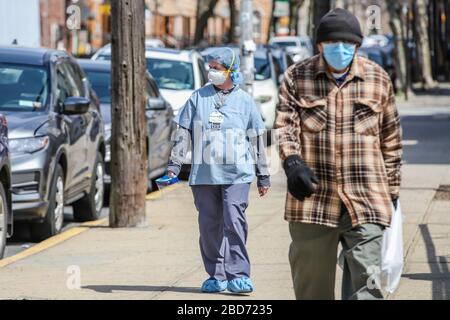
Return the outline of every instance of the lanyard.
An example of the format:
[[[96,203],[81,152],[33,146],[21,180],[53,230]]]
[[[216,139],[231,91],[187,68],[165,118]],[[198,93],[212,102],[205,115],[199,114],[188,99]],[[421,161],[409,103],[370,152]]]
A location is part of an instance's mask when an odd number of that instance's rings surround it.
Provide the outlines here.
[[[218,110],[224,106],[227,99],[232,93],[235,89],[237,87],[233,87],[229,92],[225,94],[221,91],[217,92],[216,94],[216,98],[214,103],[216,110]]]

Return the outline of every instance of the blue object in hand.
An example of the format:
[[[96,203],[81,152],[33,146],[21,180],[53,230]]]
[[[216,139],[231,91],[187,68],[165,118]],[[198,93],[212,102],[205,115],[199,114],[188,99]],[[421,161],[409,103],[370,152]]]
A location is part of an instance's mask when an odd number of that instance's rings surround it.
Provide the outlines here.
[[[179,182],[178,176],[177,178],[176,176],[172,178],[166,175],[160,178],[155,181],[159,188],[160,187],[167,187],[167,186],[175,184]]]

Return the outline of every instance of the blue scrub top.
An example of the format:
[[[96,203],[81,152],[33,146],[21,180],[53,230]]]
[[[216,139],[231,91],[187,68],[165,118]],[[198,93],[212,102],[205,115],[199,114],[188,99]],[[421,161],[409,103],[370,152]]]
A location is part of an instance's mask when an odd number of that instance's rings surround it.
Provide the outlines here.
[[[192,143],[192,163],[190,177],[190,185],[222,185],[250,183],[255,179],[255,159],[250,141],[251,137],[258,136],[264,133],[265,127],[261,116],[252,97],[237,86],[227,96],[224,104],[218,104],[220,100],[214,87],[209,84],[196,90],[182,108],[175,119],[177,124],[191,131]],[[223,116],[223,122],[218,130],[211,127],[210,116],[214,111],[219,111]],[[216,109],[217,104],[221,107]]]

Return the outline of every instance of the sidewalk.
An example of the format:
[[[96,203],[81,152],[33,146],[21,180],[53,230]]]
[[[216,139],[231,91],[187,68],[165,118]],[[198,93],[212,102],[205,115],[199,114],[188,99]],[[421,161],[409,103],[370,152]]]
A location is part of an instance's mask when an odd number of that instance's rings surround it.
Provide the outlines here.
[[[268,197],[260,199],[253,185],[248,215],[250,228],[248,248],[252,262],[252,276],[257,290],[251,295],[243,298],[226,293],[214,295],[201,294],[199,288],[206,275],[203,270],[198,244],[197,216],[189,188],[185,183],[161,197],[148,202],[148,228],[112,230],[104,226],[92,227],[87,231],[44,251],[4,267],[0,269],[0,298],[5,299],[229,299],[294,299],[288,259],[289,237],[287,223],[282,219],[286,188],[284,173],[273,176],[273,186]],[[439,185],[450,184],[450,166],[418,165],[405,165],[404,170],[404,180],[401,199],[405,217],[404,237],[405,241],[405,251],[408,255],[405,273],[398,291],[390,299],[415,299],[450,298],[450,199],[432,201]],[[71,290],[66,286],[70,276],[67,272],[69,266],[79,266],[81,273],[81,290]],[[337,284],[337,299],[341,295]]]

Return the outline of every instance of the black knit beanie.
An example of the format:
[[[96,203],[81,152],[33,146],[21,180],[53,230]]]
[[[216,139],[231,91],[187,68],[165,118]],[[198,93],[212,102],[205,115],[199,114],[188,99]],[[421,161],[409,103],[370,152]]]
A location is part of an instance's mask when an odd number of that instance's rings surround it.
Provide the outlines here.
[[[316,44],[326,41],[349,41],[361,45],[363,37],[360,24],[357,18],[349,11],[341,8],[337,8],[325,14],[322,18],[317,29]]]

